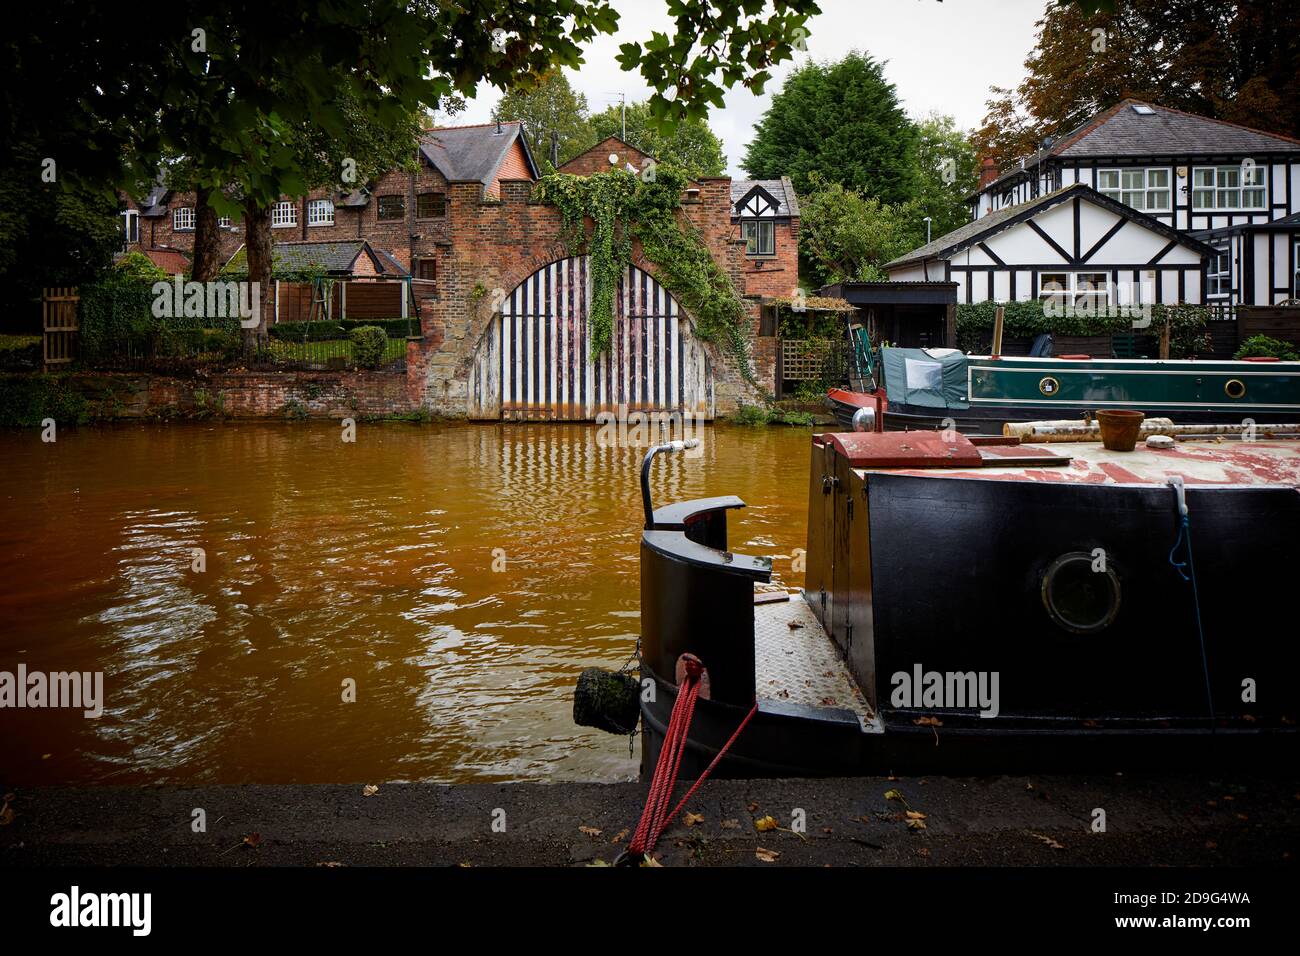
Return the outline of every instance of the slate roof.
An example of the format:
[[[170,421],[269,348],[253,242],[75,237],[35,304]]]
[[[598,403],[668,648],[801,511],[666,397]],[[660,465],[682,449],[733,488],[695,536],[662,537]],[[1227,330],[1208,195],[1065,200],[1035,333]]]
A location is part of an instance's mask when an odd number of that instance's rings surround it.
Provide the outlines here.
[[[1135,156],[1248,154],[1257,153],[1300,153],[1300,140],[1133,99],[1127,99],[1097,114],[1005,171],[991,184],[978,190],[982,193],[1012,180],[1050,157],[1097,158]],[[1137,112],[1135,106],[1150,108],[1150,115]]]
[[[1231,123],[1136,100],[1128,99],[1105,111],[1054,143],[1048,151],[1052,155],[1072,157],[1185,154],[1229,154],[1263,152],[1281,152],[1300,153],[1300,141]],[[1150,108],[1151,114],[1139,113],[1134,107]]]
[[[522,144],[529,167],[534,177],[539,175],[520,122],[502,122],[498,133],[498,124],[494,123],[471,126],[437,128],[426,131],[420,137],[420,149],[423,156],[451,182],[479,181],[486,187],[492,182],[513,143],[518,139]]]
[[[358,258],[365,253],[370,256],[378,273],[385,275],[406,276],[406,270],[388,253],[372,246],[363,238],[349,240],[294,242],[275,242],[272,249],[273,270],[277,272],[298,272],[319,269],[334,275],[350,275]],[[225,268],[237,271],[246,268],[246,249],[242,244],[228,262]]]
[[[1062,188],[1025,202],[989,213],[925,244],[883,266],[885,270],[923,261],[944,258],[1035,214],[1040,211],[1077,196],[1110,210],[1149,229],[1201,252],[1208,252],[1208,248],[1201,242],[1175,230],[1163,222],[1124,204],[1104,196],[1085,183],[1071,183]]]
[[[779,179],[747,180],[732,180],[730,188],[730,198],[734,212],[735,204],[745,197],[755,186],[760,186],[778,202],[777,216],[799,216],[798,200],[793,186],[789,178],[784,176]]]

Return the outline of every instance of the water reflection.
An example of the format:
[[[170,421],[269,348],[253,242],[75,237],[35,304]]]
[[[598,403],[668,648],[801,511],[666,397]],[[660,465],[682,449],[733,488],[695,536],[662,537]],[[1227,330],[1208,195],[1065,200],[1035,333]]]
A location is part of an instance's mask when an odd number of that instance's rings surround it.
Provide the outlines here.
[[[104,670],[107,701],[99,721],[57,711],[6,710],[5,770],[11,783],[225,783],[621,779],[636,773],[623,740],[573,727],[569,694],[573,678],[584,665],[619,666],[628,658],[638,633],[639,447],[601,447],[595,426],[361,425],[356,444],[341,443],[337,425],[321,424],[145,427],[67,432],[48,446],[33,432],[0,434],[5,469],[0,509],[0,669]],[[661,459],[654,472],[656,502],[734,492],[751,504],[732,524],[735,547],[788,556],[804,543],[807,431],[706,428],[700,457]],[[356,681],[357,703],[341,702],[343,683]],[[205,571],[191,568],[194,548],[204,549]],[[792,581],[787,559],[775,569]]]

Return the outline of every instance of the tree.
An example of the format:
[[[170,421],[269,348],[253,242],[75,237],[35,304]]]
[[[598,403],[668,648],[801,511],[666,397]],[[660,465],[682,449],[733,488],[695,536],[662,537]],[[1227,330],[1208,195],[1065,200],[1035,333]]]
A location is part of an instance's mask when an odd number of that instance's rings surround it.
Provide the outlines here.
[[[835,63],[808,62],[790,75],[758,125],[743,162],[751,177],[772,179],[787,173],[800,194],[809,191],[811,173],[887,203],[907,201],[915,191],[917,132],[899,104],[894,86],[885,79],[882,65],[868,55],[854,52]]]
[[[591,117],[588,147],[611,136],[616,136],[659,161],[675,165],[692,178],[722,175],[727,167],[721,141],[702,118],[690,118],[680,121],[667,136],[654,125],[649,102],[636,102],[625,105],[615,105]]]
[[[280,195],[302,195],[309,188],[294,133],[310,123],[335,142],[346,139],[354,105],[376,125],[397,131],[420,108],[436,108],[452,95],[471,96],[482,81],[506,89],[523,76],[541,76],[557,66],[580,66],[583,46],[598,35],[616,33],[619,17],[606,0],[479,0],[473,4],[415,3],[397,0],[323,4],[312,0],[217,0],[193,7],[142,0],[127,18],[113,5],[61,0],[44,0],[8,29],[0,46],[0,93],[14,116],[13,103],[40,90],[41,123],[60,127],[60,189],[81,183],[110,195],[115,189],[152,180],[165,154],[186,155],[202,172],[218,210],[231,201],[221,190],[230,184],[247,211],[260,219]],[[664,123],[703,114],[724,88],[739,82],[760,89],[772,65],[790,58],[817,6],[813,0],[778,0],[759,6],[748,0],[672,0],[675,35],[653,34],[644,47],[625,43],[618,58],[626,69],[638,68],[652,89],[652,112]],[[269,252],[249,243],[250,278],[270,281]]]
[[[933,113],[917,124],[918,136],[916,191],[915,202],[922,216],[932,217],[932,236],[942,235],[968,222],[971,215],[964,199],[978,186],[975,152],[966,133],[959,129],[951,116]]]
[[[499,101],[492,114],[493,121],[521,121],[541,171],[545,174],[555,170],[551,162],[552,134],[558,139],[559,164],[564,164],[589,146],[588,105],[585,95],[574,91],[564,73],[557,69],[548,72],[531,84],[523,83],[509,90]]]
[[[923,211],[915,201],[892,205],[837,183],[829,183],[813,172],[809,192],[801,198],[800,249],[804,275],[813,288],[840,281],[873,281],[887,278],[880,266],[924,243]]]
[[[1033,151],[1046,135],[1062,135],[1096,113],[1130,97],[1288,135],[1300,137],[1300,7],[1291,0],[1132,0],[1092,14],[1076,5],[1050,5],[1038,23],[1037,42],[1025,62],[1027,76],[1015,91],[994,87],[984,122],[974,137],[978,152],[1004,165]]]

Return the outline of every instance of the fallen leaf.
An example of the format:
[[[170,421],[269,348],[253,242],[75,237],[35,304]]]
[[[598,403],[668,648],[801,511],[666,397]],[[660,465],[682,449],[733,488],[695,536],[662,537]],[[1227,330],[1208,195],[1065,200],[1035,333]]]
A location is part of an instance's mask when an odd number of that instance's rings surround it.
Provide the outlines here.
[[[931,852],[928,848],[922,847],[916,850],[916,854],[921,857],[926,858],[930,857]]]
[[[703,814],[695,814],[688,811],[684,817],[684,822],[687,827],[692,827],[698,824],[703,823],[705,818]]]
[[[756,813],[759,809],[759,804],[756,802],[749,803],[747,808],[750,813]]]
[[[253,848],[257,848],[262,841],[259,833],[252,833],[245,836],[243,840],[243,845]]]
[[[884,796],[886,800],[893,800],[901,802],[905,801],[900,791],[896,789],[892,789],[885,792]]]
[[[914,830],[922,830],[926,829],[926,825],[923,819],[913,818],[909,818],[906,822],[908,828]]]
[[[927,815],[919,811],[908,810],[906,813],[907,818],[914,820],[922,820],[927,819]]]
[[[781,856],[780,852],[758,847],[755,851],[756,858],[760,861],[770,863],[774,862]]]
[[[1030,835],[1045,843],[1045,844],[1054,849],[1063,850],[1067,848],[1053,839],[1045,835],[1030,831]]]
[[[791,621],[788,624],[789,629],[793,630],[796,629],[803,629],[805,625],[799,622]]]
[[[774,818],[769,815],[754,821],[755,829],[759,832],[767,832],[778,829],[779,825]]]
[[[580,832],[592,837],[600,836],[603,831],[598,828],[586,826],[579,826]]]
[[[822,832],[829,835],[833,833],[833,828],[829,827],[823,827]]]
[[[368,785],[363,786],[363,797],[370,797],[374,795],[379,791],[379,787],[376,785]]]
[[[620,843],[627,837],[629,830],[626,828],[617,833],[612,839],[610,843]]]
[[[725,829],[740,829],[741,825],[739,819],[726,819],[721,822],[721,827]]]

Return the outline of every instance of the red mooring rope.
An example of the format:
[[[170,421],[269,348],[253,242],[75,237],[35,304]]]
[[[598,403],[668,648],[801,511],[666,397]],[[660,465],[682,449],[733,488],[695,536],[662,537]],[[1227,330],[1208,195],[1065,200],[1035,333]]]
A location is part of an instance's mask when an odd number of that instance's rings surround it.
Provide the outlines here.
[[[653,850],[663,832],[707,778],[736,740],[757,711],[757,701],[730,738],[719,750],[712,761],[670,813],[666,813],[676,782],[703,674],[703,665],[694,657],[685,657],[685,676],[672,711],[652,780],[646,804],[634,835],[628,846],[628,854],[632,856],[645,855]]]

